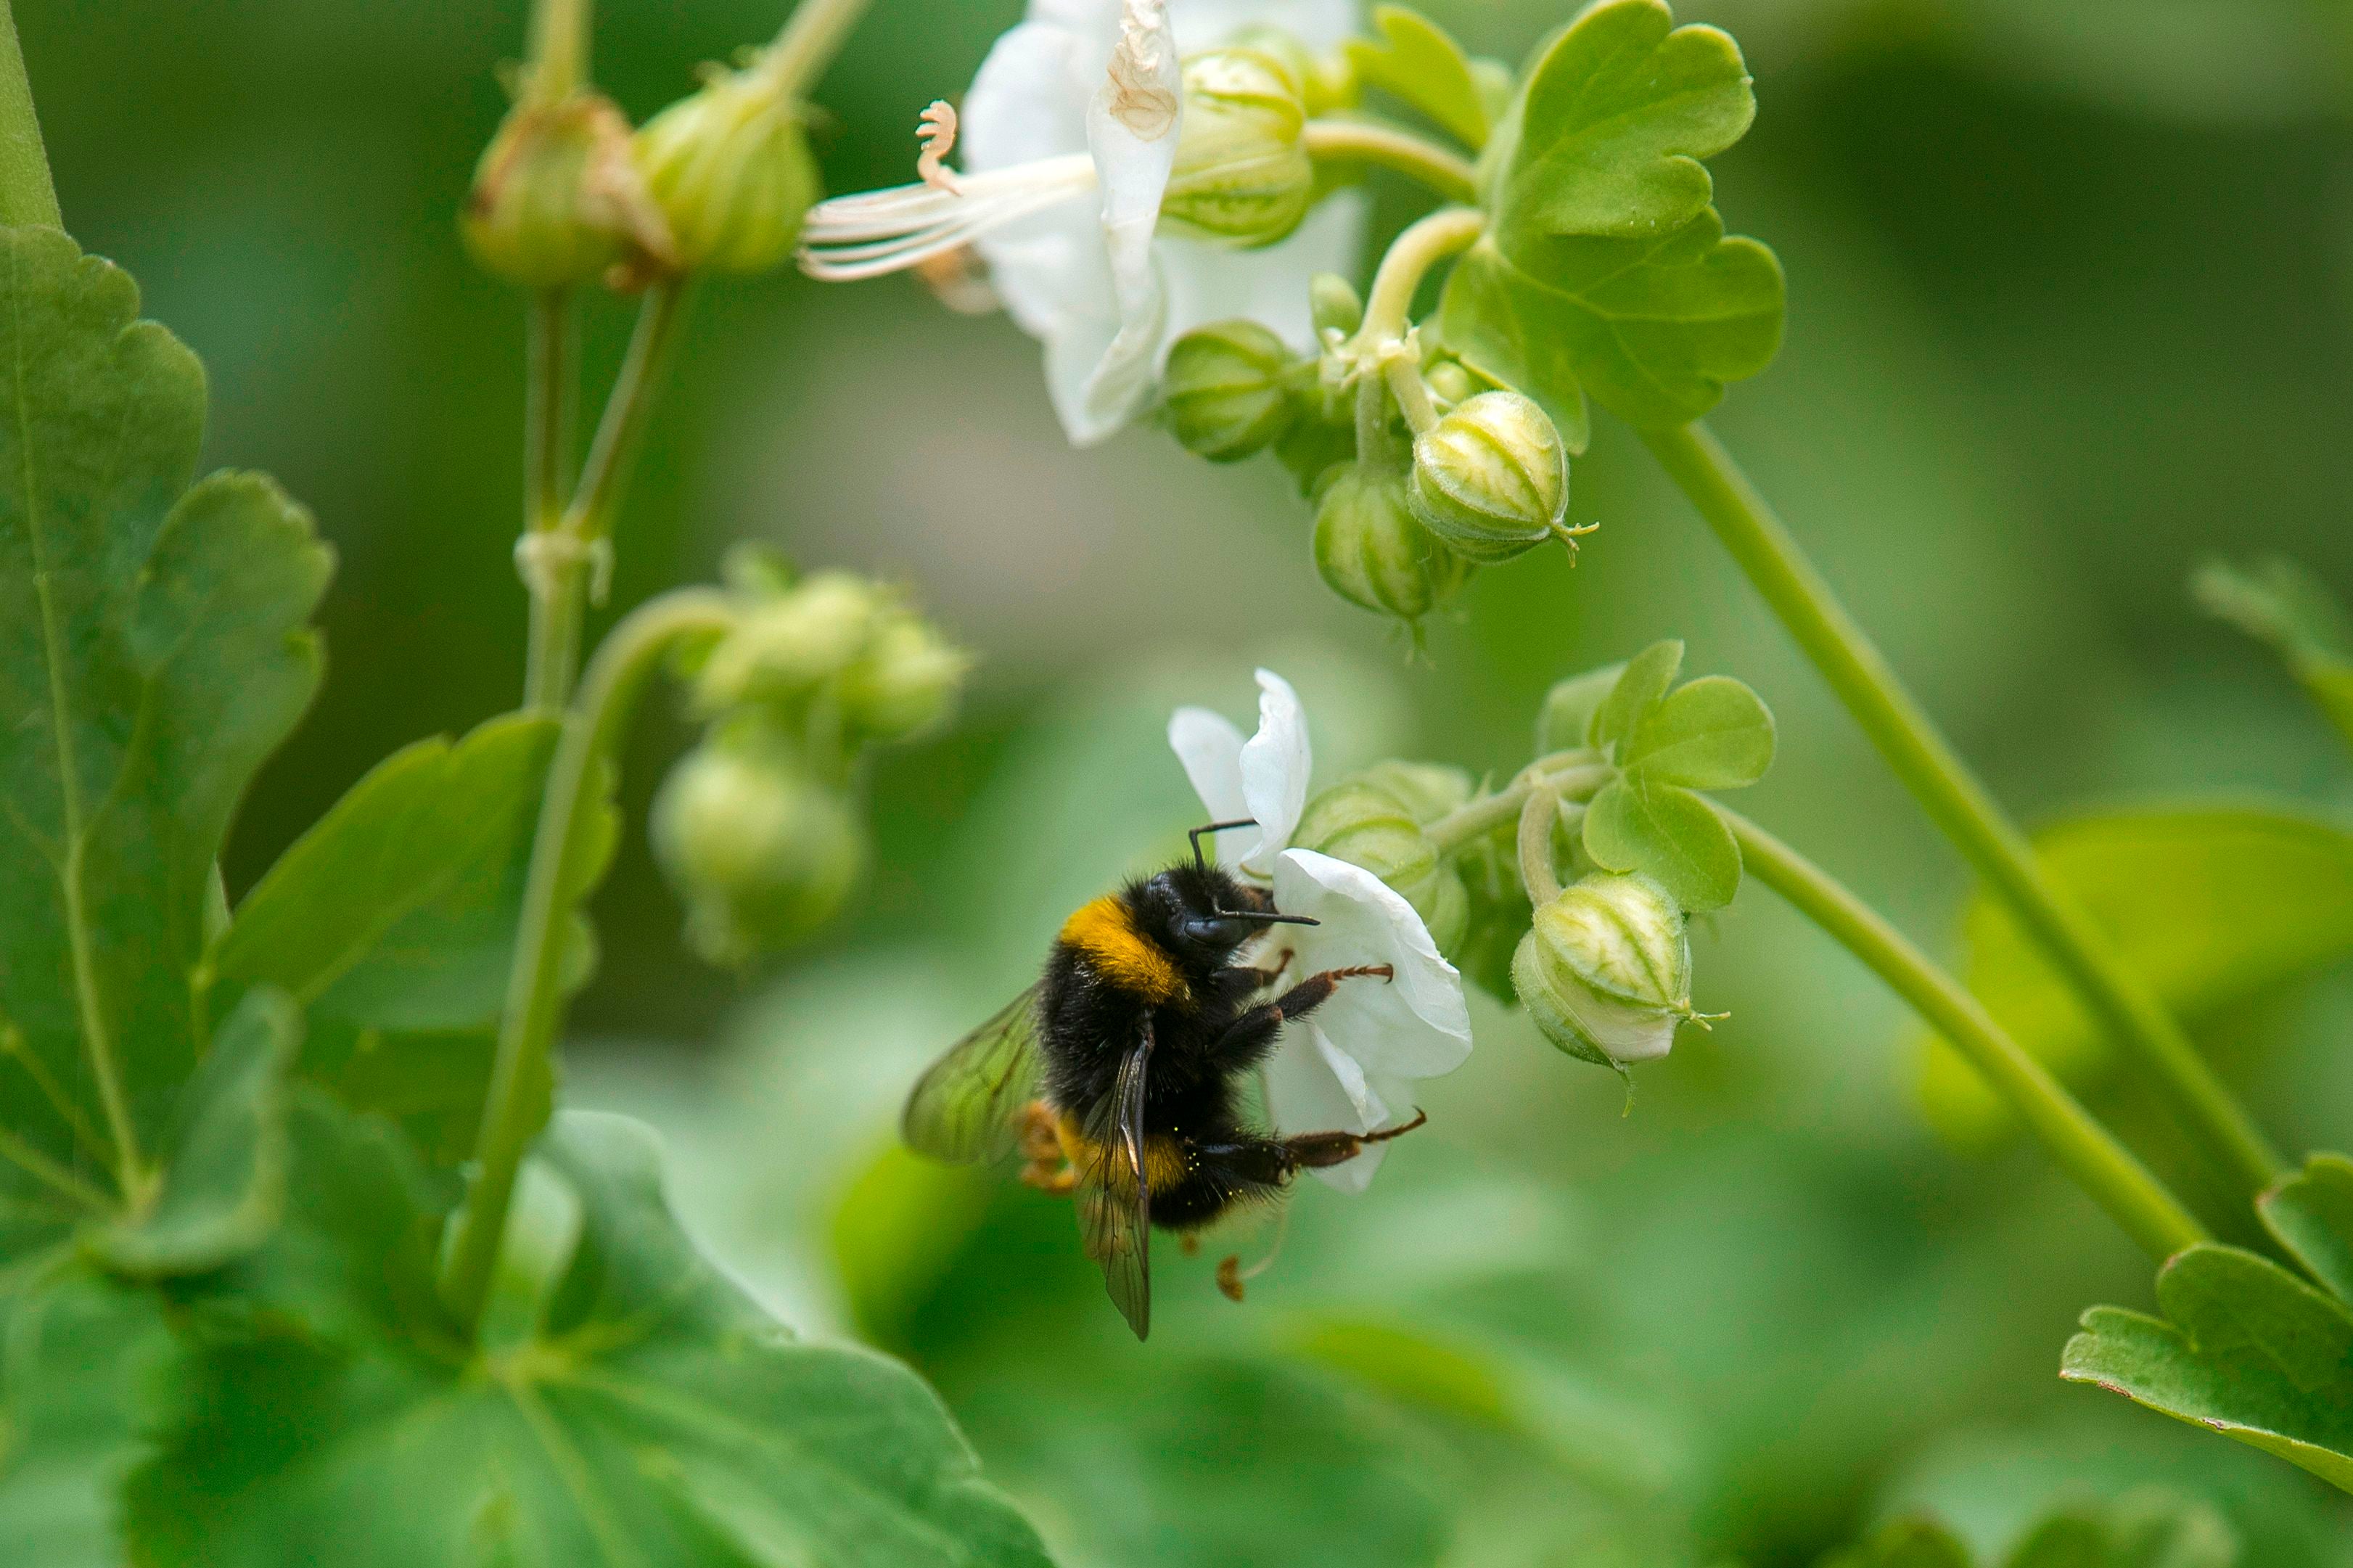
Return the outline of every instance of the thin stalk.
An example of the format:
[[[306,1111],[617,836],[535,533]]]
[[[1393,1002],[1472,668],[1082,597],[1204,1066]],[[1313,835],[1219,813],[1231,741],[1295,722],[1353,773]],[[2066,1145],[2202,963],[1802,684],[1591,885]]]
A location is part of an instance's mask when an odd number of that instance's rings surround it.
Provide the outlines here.
[[[533,600],[527,675],[527,705],[544,711],[562,708],[570,699],[578,667],[586,605],[607,558],[607,543],[683,313],[685,289],[679,279],[664,279],[647,290],[624,362],[602,414],[574,497],[554,523],[525,536],[522,571]]]
[[[0,0],[0,224],[62,228],[62,218],[35,107],[10,0]]]
[[[1745,868],[1860,960],[1964,1055],[2038,1137],[2064,1170],[2139,1244],[2159,1261],[2209,1236],[2175,1196],[2035,1059],[2021,1048],[1962,986],[1856,896],[1791,847],[1745,817],[1720,805],[1716,808],[1739,840]]]
[[[0,1156],[68,1199],[99,1215],[112,1212],[113,1205],[107,1197],[74,1173],[7,1130],[0,1128]]]
[[[1428,215],[1400,232],[1382,258],[1367,297],[1364,320],[1355,341],[1361,346],[1375,346],[1402,339],[1409,322],[1411,305],[1425,276],[1438,263],[1472,247],[1484,229],[1486,219],[1477,209],[1451,206]]]
[[[2107,1032],[2140,1068],[2205,1154],[2252,1194],[2267,1188],[2284,1168],[2276,1152],[2207,1064],[2158,998],[2120,960],[2081,907],[2046,875],[2027,839],[1954,751],[1725,448],[1704,425],[1643,431],[1645,440],[1905,786],[2000,898]]]
[[[1608,764],[1579,761],[1590,752],[1569,752],[1543,760],[1519,775],[1512,784],[1497,794],[1471,802],[1425,825],[1424,832],[1441,855],[1449,854],[1515,820],[1539,781],[1550,786],[1559,797],[1573,800],[1587,799],[1607,783],[1614,771]]]
[[[801,0],[757,67],[791,99],[802,99],[812,90],[867,8],[871,0]]]
[[[1557,789],[1546,783],[1530,790],[1518,817],[1515,846],[1524,884],[1532,904],[1542,907],[1559,898],[1563,889],[1554,868],[1552,847],[1553,827],[1559,810],[1560,796]]]
[[[649,676],[681,637],[723,629],[733,621],[729,601],[716,590],[684,588],[650,601],[623,619],[604,642],[567,716],[551,768],[533,845],[509,988],[476,1152],[477,1174],[443,1273],[444,1299],[470,1334],[477,1323],[489,1290],[521,1161],[543,1122],[550,1054],[564,1015],[563,969],[569,917],[583,896],[597,835],[591,796],[602,795],[612,754]]]
[[[589,0],[536,0],[530,20],[526,56],[529,73],[523,87],[532,101],[544,105],[559,103],[586,83],[589,76],[591,10]]]
[[[568,456],[575,308],[569,289],[540,290],[532,298],[528,323],[523,524],[527,539],[549,535],[559,527],[564,510],[564,478]],[[528,580],[549,575],[544,570],[526,573],[531,594],[531,621],[523,706],[550,713],[562,708],[568,676],[558,673],[570,662],[563,650],[576,649],[579,633],[576,596],[561,592],[563,584]]]
[[[1446,200],[1460,203],[1473,202],[1476,194],[1474,168],[1470,162],[1444,147],[1402,130],[1364,121],[1336,119],[1317,119],[1305,124],[1302,140],[1311,158],[1317,161],[1366,163],[1387,168],[1416,180]]]

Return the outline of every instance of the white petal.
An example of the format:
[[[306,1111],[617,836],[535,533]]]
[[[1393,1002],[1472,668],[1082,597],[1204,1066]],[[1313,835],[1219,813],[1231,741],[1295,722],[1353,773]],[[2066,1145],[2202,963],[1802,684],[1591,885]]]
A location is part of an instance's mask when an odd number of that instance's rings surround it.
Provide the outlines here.
[[[1244,742],[1239,728],[1222,715],[1209,710],[1187,706],[1175,711],[1167,728],[1168,740],[1201,802],[1208,821],[1234,821],[1250,815],[1242,790],[1240,761]],[[1221,864],[1232,865],[1240,852],[1259,837],[1252,828],[1232,829],[1212,836],[1213,858]]]
[[[1349,979],[1318,1009],[1314,1018],[1343,1050],[1369,1073],[1413,1078],[1438,1076],[1461,1065],[1472,1049],[1469,1017],[1459,973],[1439,952],[1418,912],[1404,899],[1366,869],[1315,852],[1291,848],[1279,857],[1274,872],[1274,902],[1283,912],[1309,915],[1321,923],[1298,930],[1293,947],[1303,972],[1386,963],[1395,971],[1391,980]]]
[[[1362,257],[1366,205],[1364,193],[1354,189],[1338,192],[1318,204],[1292,235],[1270,247],[1245,250],[1180,237],[1163,237],[1158,251],[1170,294],[1169,341],[1205,324],[1240,318],[1261,322],[1301,353],[1317,350],[1310,315],[1309,281],[1315,273],[1327,271],[1355,277]]]
[[[1269,1111],[1278,1134],[1338,1131],[1361,1134],[1391,1123],[1390,1110],[1356,1062],[1311,1021],[1287,1031],[1268,1069]],[[1387,1147],[1376,1144],[1344,1164],[1314,1171],[1314,1175],[1341,1191],[1362,1192],[1379,1165]]]
[[[1286,847],[1303,813],[1312,768],[1312,753],[1305,715],[1294,689],[1282,678],[1262,668],[1254,672],[1261,689],[1259,728],[1240,751],[1239,765],[1246,812],[1259,823],[1259,842],[1240,858],[1243,869],[1262,878],[1273,875],[1273,858]]]
[[[959,153],[964,169],[975,174],[1088,150],[1086,113],[1108,53],[1078,30],[1049,19],[1023,22],[999,37],[976,76],[959,110]]]

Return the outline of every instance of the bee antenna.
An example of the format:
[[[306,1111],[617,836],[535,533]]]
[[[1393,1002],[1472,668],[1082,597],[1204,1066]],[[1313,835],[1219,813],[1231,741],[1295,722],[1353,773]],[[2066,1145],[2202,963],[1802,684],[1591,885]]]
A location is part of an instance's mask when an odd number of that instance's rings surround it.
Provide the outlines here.
[[[1256,818],[1245,818],[1215,822],[1189,830],[1187,835],[1198,871],[1206,874],[1206,863],[1200,842],[1203,836],[1231,828],[1257,826]]]
[[[1285,923],[1307,926],[1320,925],[1319,921],[1312,917],[1277,913],[1270,911],[1240,911],[1219,910],[1213,911],[1215,917],[1264,924]]]

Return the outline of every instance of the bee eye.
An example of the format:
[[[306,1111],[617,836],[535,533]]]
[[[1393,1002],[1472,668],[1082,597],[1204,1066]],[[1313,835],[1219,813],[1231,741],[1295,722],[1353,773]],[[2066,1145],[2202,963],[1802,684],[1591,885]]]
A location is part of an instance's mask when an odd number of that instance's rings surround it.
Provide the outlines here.
[[[1243,939],[1245,923],[1229,919],[1193,917],[1183,921],[1183,933],[1187,940],[1208,945],[1235,945]]]

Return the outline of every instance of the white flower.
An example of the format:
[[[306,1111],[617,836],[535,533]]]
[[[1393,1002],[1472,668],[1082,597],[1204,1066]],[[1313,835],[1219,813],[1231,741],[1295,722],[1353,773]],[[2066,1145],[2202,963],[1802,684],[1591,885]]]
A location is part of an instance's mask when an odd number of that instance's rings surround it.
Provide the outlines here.
[[[1351,977],[1307,1017],[1287,1026],[1268,1069],[1269,1111],[1279,1133],[1342,1131],[1363,1134],[1398,1125],[1413,1116],[1409,1082],[1451,1071],[1467,1058],[1472,1044],[1460,973],[1443,957],[1413,906],[1367,869],[1319,853],[1287,847],[1304,807],[1312,760],[1303,710],[1290,684],[1261,668],[1260,729],[1247,741],[1225,717],[1201,708],[1180,708],[1169,721],[1169,742],[1213,821],[1254,816],[1259,826],[1219,835],[1219,859],[1271,883],[1277,910],[1314,919],[1313,926],[1284,926],[1277,939],[1292,952],[1288,981],[1328,970],[1387,965],[1391,978]],[[1342,1191],[1362,1192],[1387,1151],[1376,1144],[1345,1163],[1314,1173]]]
[[[1272,893],[1279,910],[1313,917],[1318,925],[1283,928],[1282,939],[1293,953],[1293,976],[1365,965],[1388,965],[1392,978],[1355,977],[1345,981],[1306,1018],[1287,1026],[1268,1070],[1269,1112],[1281,1134],[1337,1130],[1364,1134],[1399,1125],[1412,1118],[1411,1080],[1451,1073],[1472,1049],[1469,1016],[1459,972],[1440,955],[1423,921],[1409,902],[1368,870],[1319,853],[1293,847],[1277,858]],[[1313,1173],[1342,1192],[1362,1192],[1388,1148],[1377,1143],[1342,1164]]]
[[[820,279],[854,279],[919,266],[969,244],[986,259],[995,289],[1020,327],[1043,342],[1050,397],[1071,441],[1086,446],[1113,435],[1143,410],[1169,342],[1205,321],[1242,314],[1261,321],[1303,351],[1314,348],[1306,285],[1316,271],[1353,269],[1362,232],[1362,201],[1350,192],[1328,199],[1283,242],[1247,254],[1154,233],[1180,132],[1177,51],[1216,47],[1252,23],[1283,28],[1314,47],[1329,47],[1356,28],[1356,0],[1031,0],[1027,18],[1000,37],[983,64],[963,105],[965,174],[938,184],[920,184],[826,201],[807,215],[803,268]]]
[[[1261,691],[1259,729],[1247,742],[1225,716],[1200,707],[1183,707],[1171,715],[1167,740],[1213,821],[1255,820],[1255,828],[1230,829],[1212,837],[1218,859],[1262,882],[1273,877],[1275,858],[1288,845],[1305,805],[1312,757],[1304,711],[1293,688],[1279,676],[1262,668],[1255,672]]]

